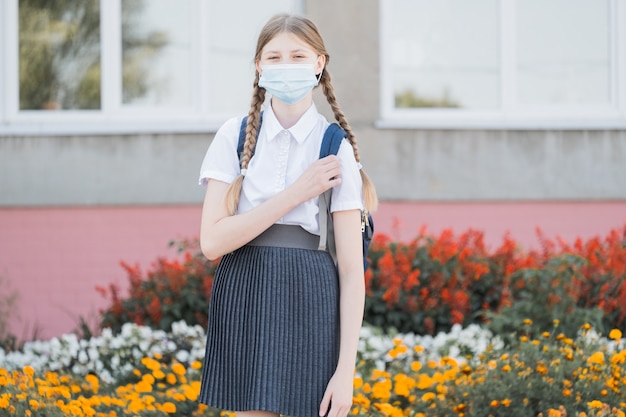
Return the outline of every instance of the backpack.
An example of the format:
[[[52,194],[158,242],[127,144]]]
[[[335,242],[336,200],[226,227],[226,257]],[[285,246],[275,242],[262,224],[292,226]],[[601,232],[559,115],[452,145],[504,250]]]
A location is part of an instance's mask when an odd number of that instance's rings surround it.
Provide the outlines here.
[[[331,188],[319,196],[319,207],[320,237],[319,250],[328,251],[331,255],[336,264],[336,251],[334,239],[334,232],[330,210],[330,203],[332,192]],[[319,159],[323,158],[332,154],[336,156],[342,141],[347,135],[345,131],[336,123],[332,123],[325,131],[320,149]],[[367,259],[368,250],[374,233],[374,224],[372,216],[367,210],[362,210],[361,217],[362,247],[364,271],[369,267],[369,263]],[[243,153],[248,116],[245,116],[241,123],[237,152],[240,159]],[[260,126],[262,122],[262,113],[261,113],[257,135],[257,139],[260,130]]]

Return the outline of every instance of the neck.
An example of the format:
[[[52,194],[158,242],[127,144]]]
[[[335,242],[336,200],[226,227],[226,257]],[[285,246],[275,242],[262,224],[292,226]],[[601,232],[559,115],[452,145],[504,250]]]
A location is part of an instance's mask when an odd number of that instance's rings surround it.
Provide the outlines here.
[[[295,125],[312,104],[312,94],[310,94],[298,102],[291,105],[285,103],[279,100],[272,99],[272,109],[278,121],[284,129],[288,129]]]

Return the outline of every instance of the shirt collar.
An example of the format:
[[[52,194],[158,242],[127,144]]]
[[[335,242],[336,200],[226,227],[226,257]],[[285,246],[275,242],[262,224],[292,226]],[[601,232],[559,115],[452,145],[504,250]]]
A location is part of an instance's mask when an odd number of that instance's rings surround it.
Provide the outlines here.
[[[311,105],[301,117],[295,125],[288,129],[284,129],[276,117],[270,104],[264,112],[262,126],[266,133],[268,140],[271,141],[278,136],[279,133],[285,130],[288,130],[298,143],[302,143],[309,135],[315,126],[317,119],[317,110],[315,105],[313,102]]]

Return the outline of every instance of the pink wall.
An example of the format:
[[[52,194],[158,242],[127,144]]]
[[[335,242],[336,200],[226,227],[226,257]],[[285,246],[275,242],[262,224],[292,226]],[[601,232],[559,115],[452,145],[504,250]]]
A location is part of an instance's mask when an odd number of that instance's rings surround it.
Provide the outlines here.
[[[0,296],[15,290],[20,297],[10,318],[10,330],[20,338],[49,338],[75,329],[81,316],[93,326],[97,321],[97,311],[106,304],[94,287],[114,282],[122,285],[126,284],[126,275],[119,262],[138,263],[145,268],[159,256],[175,257],[174,250],[168,248],[168,241],[197,236],[200,216],[200,206],[170,206],[28,208],[0,209]],[[525,247],[533,247],[537,244],[535,228],[540,227],[549,238],[560,236],[569,242],[579,236],[583,238],[606,234],[610,229],[626,224],[626,202],[517,203],[404,203],[384,202],[374,216],[377,233],[385,233],[400,241],[414,238],[421,225],[426,224],[431,233],[438,234],[442,229],[451,228],[457,233],[473,228],[483,230],[487,244],[497,246],[506,231]]]

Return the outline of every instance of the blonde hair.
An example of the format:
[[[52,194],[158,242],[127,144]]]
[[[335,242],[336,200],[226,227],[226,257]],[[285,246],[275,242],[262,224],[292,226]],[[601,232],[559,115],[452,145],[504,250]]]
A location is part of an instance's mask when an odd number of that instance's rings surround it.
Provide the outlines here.
[[[255,62],[260,60],[262,51],[266,44],[277,35],[284,32],[293,34],[305,42],[319,55],[325,55],[327,65],[330,59],[322,38],[315,24],[309,19],[303,16],[284,14],[279,14],[270,19],[262,29],[258,39],[254,58]],[[258,86],[259,74],[256,70],[253,86],[253,94],[245,132],[245,140],[240,163],[242,169],[246,169],[254,151],[260,122],[260,113],[265,97],[265,89]],[[346,133],[346,138],[352,146],[356,161],[360,163],[360,158],[356,138],[344,114],[338,105],[330,75],[325,65],[319,83],[337,122]],[[370,212],[377,210],[378,199],[374,185],[362,168],[360,172],[362,178],[364,202],[365,209]],[[244,176],[240,174],[228,188],[226,196],[226,204],[228,212],[232,215],[236,213],[239,202]]]

